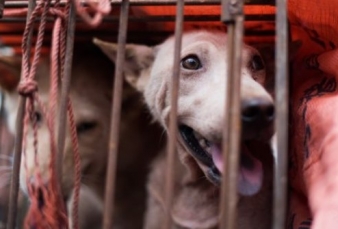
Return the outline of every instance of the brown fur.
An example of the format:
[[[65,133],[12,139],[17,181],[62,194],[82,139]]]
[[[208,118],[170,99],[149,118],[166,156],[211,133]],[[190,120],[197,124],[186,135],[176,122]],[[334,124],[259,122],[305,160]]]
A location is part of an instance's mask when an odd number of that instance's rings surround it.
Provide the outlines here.
[[[104,202],[105,176],[110,125],[111,99],[114,70],[109,61],[96,49],[81,49],[75,50],[72,71],[72,78],[70,95],[73,105],[76,124],[88,123],[96,123],[93,127],[79,134],[79,145],[81,157],[82,184],[80,194],[80,229],[101,227]],[[158,139],[158,127],[148,125],[150,118],[145,110],[138,93],[126,84],[124,90],[120,131],[120,138],[117,173],[117,183],[114,228],[141,228],[142,222],[142,214],[145,205],[144,200],[145,193],[144,184],[147,168],[147,164],[158,150],[161,145]],[[13,87],[13,79],[18,79],[20,61],[11,59],[1,58],[0,63],[0,72],[6,74],[6,79],[0,82],[6,95],[5,104],[7,115],[7,122],[12,132],[15,133],[14,126],[19,97]],[[64,197],[68,199],[67,206],[71,206],[73,198],[72,191],[74,169],[69,129],[67,128],[66,141],[63,165],[63,178],[61,186],[63,191]],[[38,157],[40,164],[40,170],[47,183],[50,144],[46,124],[43,119],[39,124],[38,142]],[[37,77],[40,98],[47,107],[49,103],[49,63],[44,56],[38,68]],[[28,166],[27,172],[21,165],[20,182],[21,188],[26,191],[25,177],[35,178],[33,173],[35,165],[33,160],[32,131],[28,133],[28,142],[26,154],[22,161],[26,161]],[[147,131],[147,136],[143,133]]]

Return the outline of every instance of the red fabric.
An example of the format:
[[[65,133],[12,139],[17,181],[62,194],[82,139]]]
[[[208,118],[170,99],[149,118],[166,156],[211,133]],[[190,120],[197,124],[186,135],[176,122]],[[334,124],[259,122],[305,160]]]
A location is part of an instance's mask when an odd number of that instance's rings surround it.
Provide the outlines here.
[[[338,228],[335,221],[338,217],[338,119],[338,103],[337,88],[338,67],[337,63],[338,53],[336,47],[338,43],[337,13],[338,1],[322,0],[289,0],[289,18],[291,23],[292,35],[293,40],[301,39],[303,44],[295,57],[292,68],[292,89],[291,120],[292,124],[291,131],[290,172],[290,183],[291,187],[289,215],[288,220],[288,228],[297,229],[310,228],[311,220],[313,229],[329,229]]]

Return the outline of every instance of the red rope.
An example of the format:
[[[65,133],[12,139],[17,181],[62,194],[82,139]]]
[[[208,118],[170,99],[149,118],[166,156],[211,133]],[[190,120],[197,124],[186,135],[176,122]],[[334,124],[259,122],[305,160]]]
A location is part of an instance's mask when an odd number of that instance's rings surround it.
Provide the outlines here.
[[[72,100],[68,99],[68,114],[70,125],[71,134],[71,138],[73,146],[74,158],[75,175],[74,184],[74,200],[79,200],[80,189],[81,181],[81,169],[80,156],[78,143],[77,138],[77,134],[75,120],[71,101]],[[74,201],[72,208],[73,218],[73,224],[74,228],[78,228],[78,201]]]
[[[68,0],[64,9],[60,7],[60,0],[55,0],[54,7],[50,7],[51,0],[40,1],[33,11],[26,24],[23,35],[22,46],[23,55],[22,62],[22,78],[17,91],[23,96],[27,97],[26,114],[24,118],[23,158],[26,158],[26,141],[29,123],[32,123],[33,135],[34,157],[35,166],[34,179],[26,178],[28,194],[30,198],[31,202],[25,221],[25,228],[34,228],[39,229],[50,228],[54,229],[64,228],[68,228],[68,222],[65,208],[61,194],[57,192],[57,184],[55,162],[57,158],[57,149],[55,139],[55,121],[57,105],[59,84],[59,79],[62,82],[65,59],[66,41],[66,26],[71,4],[75,4],[77,12],[82,19],[90,26],[94,27],[99,25],[105,15],[109,14],[111,8],[109,0],[102,0],[97,3],[87,2],[87,9],[81,5],[80,0]],[[41,53],[48,14],[55,16],[55,23],[53,29],[51,57],[51,68],[50,73],[51,77],[49,110],[44,106],[37,93],[38,87],[35,77]],[[49,168],[49,179],[47,184],[43,179],[39,170],[38,151],[38,130],[36,117],[34,116],[36,103],[41,110],[42,115],[47,121],[47,126],[50,133],[51,154]],[[68,96],[68,103],[67,110],[70,126],[70,132],[73,150],[75,175],[74,180],[74,202],[72,207],[74,228],[78,229],[78,208],[81,177],[81,167],[75,120],[71,102]],[[39,15],[41,16],[32,64],[30,62],[28,46],[28,38],[36,20]],[[4,16],[17,16],[27,14],[28,9],[13,10],[4,10]],[[93,17],[89,16],[88,9],[95,12]],[[27,171],[27,163],[24,161],[24,166]]]
[[[84,2],[89,6],[89,9],[93,10],[95,13],[93,17],[91,17],[86,9],[86,8],[81,5],[82,0],[73,0],[74,3],[76,7],[78,15],[90,26],[92,27],[96,27],[101,23],[104,16],[109,14],[111,10],[111,5],[109,0],[101,0],[97,2],[87,1]]]

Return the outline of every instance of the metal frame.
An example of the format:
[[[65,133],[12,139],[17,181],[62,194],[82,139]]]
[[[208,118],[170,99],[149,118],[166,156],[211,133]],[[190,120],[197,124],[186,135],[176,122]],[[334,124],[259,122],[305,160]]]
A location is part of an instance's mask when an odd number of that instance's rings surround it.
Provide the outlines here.
[[[276,19],[277,23],[276,30],[276,54],[275,61],[276,73],[275,90],[276,98],[275,102],[276,114],[275,128],[276,128],[277,149],[275,161],[274,182],[274,195],[273,202],[274,206],[273,211],[273,229],[281,229],[285,228],[286,220],[287,180],[288,137],[288,120],[289,82],[288,71],[289,67],[288,56],[288,37],[287,2],[286,0],[278,0],[277,3]]]
[[[222,0],[222,13],[221,20],[228,26],[228,65],[228,75],[226,84],[225,107],[225,118],[223,128],[223,136],[222,140],[223,150],[223,161],[224,171],[226,171],[226,175],[222,177],[220,209],[220,229],[224,228],[235,229],[236,227],[237,186],[237,182],[239,161],[240,139],[241,123],[240,119],[241,115],[240,108],[240,90],[242,59],[243,29],[244,18],[243,9],[243,0]]]
[[[125,58],[125,48],[126,42],[128,21],[129,9],[129,0],[123,0],[121,6],[120,21],[118,39],[117,58],[115,72],[115,80],[114,85],[112,107],[111,116],[111,127],[109,147],[109,154],[107,171],[106,184],[105,197],[104,216],[103,225],[104,229],[108,229],[112,228],[113,222],[112,216],[114,211],[113,207],[114,205],[115,189],[116,171],[118,151],[119,137],[119,132],[121,109],[122,98],[123,82],[123,69]]]
[[[111,128],[109,146],[109,154],[105,195],[105,208],[103,224],[105,229],[110,229],[113,224],[112,216],[113,212],[115,183],[119,138],[119,125],[121,113],[121,105],[123,78],[123,62],[124,64],[128,21],[141,19],[136,17],[129,17],[129,5],[176,5],[176,16],[150,17],[144,20],[166,21],[175,19],[175,37],[174,62],[171,91],[171,102],[172,106],[170,115],[169,138],[167,157],[165,205],[166,205],[163,229],[170,229],[172,225],[170,211],[173,199],[174,163],[176,155],[177,113],[177,102],[179,83],[181,43],[183,28],[183,21],[218,20],[213,16],[203,18],[198,16],[184,17],[184,5],[205,5],[222,4],[222,10],[221,21],[227,24],[229,48],[227,55],[229,60],[228,80],[226,85],[225,122],[223,133],[223,139],[224,161],[224,168],[227,175],[223,177],[221,190],[220,213],[220,229],[236,229],[236,215],[237,195],[236,186],[239,157],[239,148],[241,124],[240,119],[240,88],[241,54],[244,29],[244,21],[243,4],[274,4],[274,1],[265,0],[151,0],[111,0],[112,5],[121,5],[120,18],[112,17],[108,20],[115,22],[119,20],[118,47],[112,107]],[[276,48],[276,105],[277,117],[276,121],[277,139],[277,153],[274,182],[274,200],[273,229],[281,229],[285,227],[286,203],[288,131],[287,125],[288,119],[288,32],[286,0],[277,0],[276,19],[277,23],[276,30],[277,39]],[[61,106],[58,133],[58,151],[62,153],[64,146],[67,99],[69,92],[69,87],[76,17],[72,6],[70,16],[70,21],[67,32],[66,65],[63,73],[65,77],[61,93]],[[17,122],[17,133],[14,154],[13,177],[11,184],[11,191],[7,229],[14,229],[17,212],[18,183],[22,146],[24,109],[26,102],[26,98],[21,96]],[[30,0],[28,5],[26,1],[8,1],[4,3],[6,8],[29,7],[28,18],[38,1]],[[62,154],[59,153],[57,168],[62,172]],[[18,18],[7,18],[7,22],[22,20]],[[248,19],[256,19],[255,15],[245,18]],[[272,16],[268,15],[265,19],[272,20]],[[29,37],[32,39],[32,32]]]
[[[131,0],[128,2],[132,5],[176,5],[177,1],[178,0]],[[202,5],[211,4],[218,5],[220,4],[222,0],[186,0],[183,2],[187,5]],[[27,7],[27,0],[20,0],[16,1],[16,0],[9,1],[7,0],[7,2],[5,2],[5,7]],[[268,5],[273,5],[275,4],[275,0],[244,0],[244,3],[247,4],[257,5],[261,4]],[[125,0],[111,0],[111,4],[114,5],[121,5],[121,3]],[[61,4],[65,5],[65,1],[61,1]],[[85,3],[85,1],[82,2]]]
[[[16,126],[16,131],[14,151],[13,170],[11,182],[10,187],[10,195],[9,206],[7,226],[6,228],[11,229],[15,229],[16,220],[17,212],[17,204],[19,188],[19,182],[20,166],[22,153],[23,129],[23,124],[24,120],[26,103],[27,99],[25,96],[20,96],[19,106],[17,115]],[[27,17],[27,21],[28,21],[36,5],[36,0],[30,0],[29,3]],[[31,42],[33,35],[33,30],[30,30],[27,41],[27,46],[29,50],[31,46]],[[21,79],[23,74],[21,73]]]

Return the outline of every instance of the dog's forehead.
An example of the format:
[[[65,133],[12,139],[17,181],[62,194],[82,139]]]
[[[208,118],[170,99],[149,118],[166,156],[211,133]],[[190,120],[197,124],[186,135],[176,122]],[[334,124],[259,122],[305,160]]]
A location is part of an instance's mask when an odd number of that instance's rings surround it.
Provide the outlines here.
[[[227,42],[227,36],[225,33],[219,32],[214,32],[200,31],[198,32],[189,32],[183,35],[182,40],[182,44],[183,46],[187,46],[196,42],[208,42],[212,43],[217,46],[226,46]]]
[[[89,57],[83,58],[79,58],[78,55],[74,57],[72,67],[70,96],[73,102],[73,106],[76,107],[75,111],[84,110],[81,108],[86,108],[90,107],[95,112],[100,107],[109,107],[110,103],[110,92],[112,88],[113,74],[113,69],[109,61],[102,62],[102,58],[100,56],[96,56],[96,58]],[[36,80],[38,83],[38,93],[41,102],[47,106],[50,102],[50,79],[51,70],[50,61],[48,56],[43,56],[38,65],[36,76]],[[61,86],[59,80],[59,89]],[[59,97],[61,92],[59,91]],[[85,114],[81,116],[87,116]]]
[[[219,32],[196,31],[195,31],[191,32],[185,32],[182,37],[182,47],[184,47],[188,46],[197,42],[204,42],[202,41],[213,43],[216,45],[225,46],[227,41],[227,36],[225,33]],[[164,49],[171,49],[174,47],[175,43],[175,37],[171,36],[160,45],[158,47],[159,50]]]
[[[199,46],[205,44],[210,44],[216,47],[220,51],[224,51],[226,54],[227,46],[228,46],[227,41],[228,38],[226,33],[219,31],[206,31],[202,30],[200,31],[195,31],[185,32],[182,37],[182,49],[188,48],[194,46]],[[158,52],[156,54],[163,55],[173,54],[175,43],[175,38],[174,35],[157,47]],[[243,44],[243,49],[244,57],[248,57],[250,53],[256,53],[256,50],[250,46]]]

